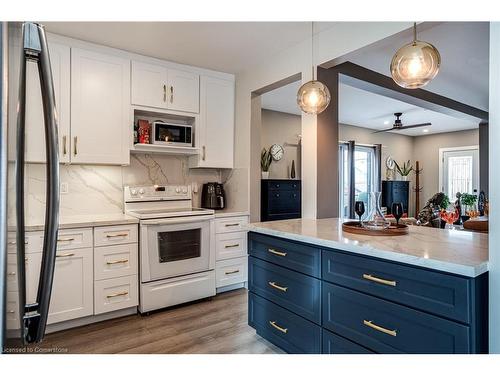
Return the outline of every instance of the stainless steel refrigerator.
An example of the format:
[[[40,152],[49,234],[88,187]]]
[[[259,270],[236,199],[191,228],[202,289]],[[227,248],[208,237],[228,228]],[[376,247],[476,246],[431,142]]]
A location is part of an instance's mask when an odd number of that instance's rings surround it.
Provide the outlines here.
[[[45,32],[43,26],[32,22],[14,23],[1,22],[0,35],[1,98],[0,139],[0,344],[0,352],[4,353],[21,352],[26,345],[42,341],[44,337],[49,308],[54,272],[59,218],[59,185],[58,124],[50,60]],[[27,96],[27,90],[33,90],[34,85],[27,85],[27,74],[27,70],[37,72],[36,77],[39,81],[40,99],[43,110],[44,138],[39,141],[45,143],[46,192],[44,226],[43,249],[36,300],[27,302],[26,296],[25,241],[25,219],[27,215],[25,201],[26,172],[25,151]]]

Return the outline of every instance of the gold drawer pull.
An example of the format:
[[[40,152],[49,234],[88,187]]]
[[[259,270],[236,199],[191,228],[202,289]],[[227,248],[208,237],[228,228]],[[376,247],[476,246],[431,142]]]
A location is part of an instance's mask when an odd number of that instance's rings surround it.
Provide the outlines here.
[[[231,224],[225,224],[226,228],[227,227],[239,226],[241,224],[237,223],[233,223]]]
[[[382,284],[391,286],[395,287],[397,283],[395,282],[397,281],[388,280],[376,277],[370,274],[363,274],[363,278],[367,280]]]
[[[113,294],[107,295],[106,298],[112,298],[122,296],[128,295],[130,293],[127,291],[121,291],[123,292],[118,292]]]
[[[288,254],[285,252],[283,252],[270,248],[269,247],[268,252],[269,252],[276,255],[284,257]]]
[[[225,248],[230,248],[239,247],[239,244],[233,244],[229,245],[225,245]]]
[[[230,271],[224,273],[227,275],[239,273],[239,270],[233,270],[235,271]]]
[[[272,287],[281,291],[286,292],[288,288],[289,287],[284,287],[277,284],[273,281],[269,281],[268,284]]]
[[[396,330],[392,330],[379,326],[375,324],[371,321],[363,320],[364,325],[365,325],[373,329],[381,332],[395,337],[397,336],[397,332]]]
[[[9,272],[8,275],[11,276],[15,276],[16,274],[16,272],[12,271],[13,272]]]
[[[64,254],[60,254],[56,255],[56,258],[60,258],[71,257],[75,255],[74,253],[68,253]]]
[[[15,312],[15,310],[9,310],[8,313],[10,314],[14,314]]]
[[[283,328],[276,324],[276,321],[269,321],[269,324],[274,328],[285,334],[288,332],[288,328]]]
[[[16,245],[17,243],[17,241],[15,240],[10,240],[12,241],[8,241],[8,245]],[[28,240],[26,240],[25,239],[24,244],[28,244]]]
[[[107,261],[106,264],[108,265],[119,264],[123,263],[127,263],[130,261],[127,259],[119,259],[121,260]]]
[[[115,234],[107,234],[106,237],[109,238],[120,237],[124,237],[128,236],[128,233],[119,233]]]
[[[75,240],[75,238],[58,238],[57,241],[60,242],[70,242]]]

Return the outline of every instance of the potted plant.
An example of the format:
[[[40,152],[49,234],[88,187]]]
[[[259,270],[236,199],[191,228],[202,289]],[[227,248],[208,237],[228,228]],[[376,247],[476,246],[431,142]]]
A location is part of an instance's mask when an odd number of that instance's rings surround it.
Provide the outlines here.
[[[268,179],[269,177],[269,169],[272,162],[272,155],[269,148],[267,151],[264,147],[261,152],[261,167],[262,179]]]
[[[408,177],[411,172],[413,171],[413,167],[410,162],[410,160],[409,159],[406,163],[405,161],[401,167],[395,160],[395,166],[403,181],[408,181]]]
[[[473,194],[463,193],[460,196],[460,200],[462,207],[462,222],[464,222],[470,218],[469,214],[467,213],[470,211],[475,210],[475,204],[477,200],[477,196]]]
[[[451,203],[449,197],[445,194],[443,194],[443,196],[442,200],[439,205],[440,210],[447,210]],[[440,228],[443,229],[445,228],[446,224],[446,222],[445,221],[441,219],[440,222]]]

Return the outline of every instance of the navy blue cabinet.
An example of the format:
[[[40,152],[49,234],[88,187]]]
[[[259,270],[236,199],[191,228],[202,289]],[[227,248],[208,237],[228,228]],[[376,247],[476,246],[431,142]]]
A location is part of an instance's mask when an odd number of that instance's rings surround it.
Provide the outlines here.
[[[259,334],[289,353],[327,353],[331,354],[360,353],[486,353],[488,349],[488,273],[483,274],[476,278],[464,277],[313,245],[251,232],[248,237],[249,243],[249,323]]]
[[[266,221],[290,219],[301,217],[301,180],[295,180],[263,179],[261,182],[261,221]]]

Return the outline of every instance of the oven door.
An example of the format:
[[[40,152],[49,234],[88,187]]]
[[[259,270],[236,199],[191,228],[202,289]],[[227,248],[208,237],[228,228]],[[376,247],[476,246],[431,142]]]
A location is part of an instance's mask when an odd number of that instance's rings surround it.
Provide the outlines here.
[[[211,260],[211,234],[213,223],[213,215],[164,219],[141,220],[141,280],[145,282],[206,271],[213,267]]]

